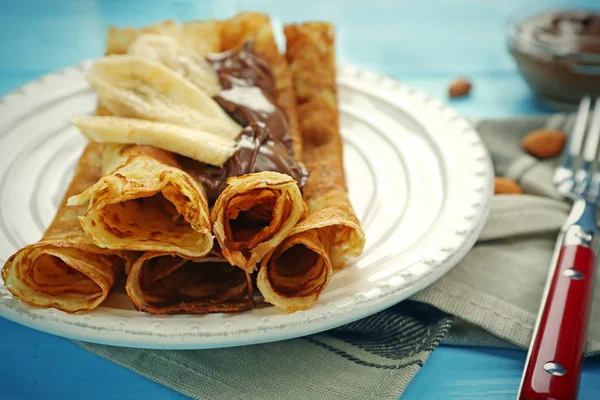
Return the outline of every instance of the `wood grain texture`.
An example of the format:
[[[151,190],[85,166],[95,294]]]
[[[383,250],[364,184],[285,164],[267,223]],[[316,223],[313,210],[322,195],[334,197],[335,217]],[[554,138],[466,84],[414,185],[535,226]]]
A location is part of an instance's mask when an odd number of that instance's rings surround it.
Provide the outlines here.
[[[467,76],[475,84],[470,98],[452,101],[451,105],[462,115],[473,117],[500,117],[532,114],[549,111],[536,103],[518,74],[505,46],[504,31],[506,16],[523,1],[519,0],[490,1],[464,0],[414,0],[399,2],[386,0],[360,1],[335,1],[305,0],[292,3],[272,1],[196,1],[190,6],[171,7],[169,2],[147,1],[65,1],[60,8],[49,2],[0,0],[0,46],[3,50],[0,65],[0,94],[5,94],[37,76],[102,54],[106,24],[139,26],[161,19],[183,15],[188,19],[213,17],[224,18],[245,9],[270,12],[276,23],[326,18],[338,26],[338,61],[373,70],[420,88],[445,101],[448,82],[457,76]],[[185,399],[181,395],[87,352],[71,342],[0,319],[0,375],[0,392],[3,399],[139,399]],[[404,394],[402,400],[515,399],[525,358],[524,351],[442,347],[436,349]],[[580,393],[580,400],[595,400],[600,390],[600,360],[587,360],[584,364]],[[93,377],[103,375],[102,383]],[[426,22],[428,30],[421,30]]]

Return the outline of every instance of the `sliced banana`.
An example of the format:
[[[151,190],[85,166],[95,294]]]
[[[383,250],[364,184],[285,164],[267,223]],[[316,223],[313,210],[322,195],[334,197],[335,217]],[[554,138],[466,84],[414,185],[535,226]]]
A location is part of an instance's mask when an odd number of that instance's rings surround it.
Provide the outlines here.
[[[135,55],[111,55],[98,60],[88,72],[87,78],[98,94],[100,103],[117,116],[139,118],[182,125],[230,138],[236,137],[242,128],[230,118],[213,99],[193,84],[161,64]]]
[[[212,97],[222,91],[216,74],[212,69],[209,63],[202,57],[196,54],[193,50],[186,47],[179,43],[178,40],[171,36],[152,34],[145,34],[138,37],[128,48],[128,53],[152,60],[160,63],[179,74],[200,88],[208,95]]]
[[[72,119],[72,123],[79,128],[84,135],[91,140],[99,142],[145,145],[151,145],[158,148],[169,151],[206,163],[216,166],[221,166],[234,154],[235,140],[190,128],[167,123],[156,122],[138,119],[107,116],[79,116]]]

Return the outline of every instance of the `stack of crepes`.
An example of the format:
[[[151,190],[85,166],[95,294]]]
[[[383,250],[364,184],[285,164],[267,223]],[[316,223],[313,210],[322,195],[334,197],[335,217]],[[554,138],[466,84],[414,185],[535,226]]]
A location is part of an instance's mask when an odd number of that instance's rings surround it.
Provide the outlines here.
[[[77,117],[72,121],[90,141],[81,159],[75,176],[55,219],[40,242],[23,248],[8,260],[2,271],[5,284],[14,295],[31,304],[71,311],[94,309],[105,299],[121,270],[127,274],[126,291],[137,310],[153,313],[242,311],[254,307],[254,281],[266,301],[286,310],[304,309],[317,301],[333,271],[361,253],[365,239],[348,199],[344,176],[336,94],[333,29],[327,24],[315,23],[286,27],[287,57],[279,53],[267,15],[246,12],[226,21],[164,22],[140,29],[110,28],[106,56],[92,65],[87,78],[99,97],[98,115]]]

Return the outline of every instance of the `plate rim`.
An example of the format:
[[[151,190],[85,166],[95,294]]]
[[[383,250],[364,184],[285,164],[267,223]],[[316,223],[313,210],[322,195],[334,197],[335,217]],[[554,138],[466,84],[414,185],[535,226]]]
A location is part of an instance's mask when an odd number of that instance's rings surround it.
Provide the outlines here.
[[[404,300],[435,282],[452,269],[472,248],[482,230],[490,210],[493,191],[493,169],[490,157],[474,127],[448,105],[421,90],[404,84],[390,77],[350,66],[339,66],[337,79],[352,78],[389,94],[397,94],[414,101],[415,107],[427,107],[457,127],[462,136],[469,137],[468,145],[472,147],[468,153],[472,157],[471,164],[479,166],[474,173],[482,183],[477,185],[469,195],[472,197],[470,217],[464,219],[470,228],[454,233],[453,243],[459,235],[460,244],[456,246],[445,243],[439,243],[439,249],[446,256],[427,265],[428,271],[411,281],[389,288],[382,295],[371,298],[354,298],[353,307],[338,307],[330,311],[323,310],[323,316],[285,323],[280,326],[273,325],[257,326],[250,330],[226,330],[213,334],[192,330],[188,332],[163,336],[155,332],[148,334],[138,331],[129,331],[123,327],[103,330],[89,324],[84,313],[70,314],[54,309],[44,309],[27,305],[13,298],[12,305],[2,300],[7,290],[0,284],[0,316],[17,323],[37,330],[71,339],[101,344],[152,349],[196,349],[229,347],[278,341],[305,336],[337,327],[376,313]],[[42,76],[24,85],[0,98],[0,110],[10,104],[12,100],[57,79],[68,79],[73,75],[83,76],[94,60],[87,60],[77,65],[71,66]],[[152,325],[163,324],[166,316],[146,316]],[[413,110],[409,114],[425,127],[430,125],[423,122]],[[63,319],[79,315],[79,321],[71,322]],[[434,137],[427,131],[429,138]]]

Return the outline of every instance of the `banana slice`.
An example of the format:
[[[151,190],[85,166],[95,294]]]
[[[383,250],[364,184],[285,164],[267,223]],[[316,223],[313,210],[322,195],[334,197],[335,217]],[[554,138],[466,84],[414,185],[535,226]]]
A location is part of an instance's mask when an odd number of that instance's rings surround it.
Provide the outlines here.
[[[221,166],[234,154],[235,141],[209,133],[190,128],[167,123],[163,123],[137,119],[108,116],[79,116],[73,118],[72,122],[88,139],[99,142],[145,145],[151,145],[158,148],[169,151],[206,163],[216,166]]]
[[[215,101],[193,84],[161,64],[135,55],[111,55],[98,60],[88,72],[87,79],[98,94],[100,103],[117,116],[138,118],[182,125],[230,138],[236,137],[242,128],[230,118]]]
[[[208,96],[212,97],[222,91],[216,74],[212,69],[210,65],[205,59],[179,43],[174,37],[156,34],[144,34],[137,38],[128,48],[128,53],[158,62],[179,74],[203,90]]]

